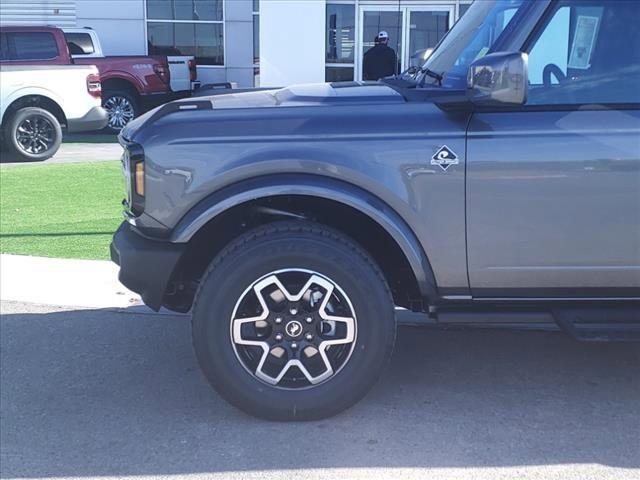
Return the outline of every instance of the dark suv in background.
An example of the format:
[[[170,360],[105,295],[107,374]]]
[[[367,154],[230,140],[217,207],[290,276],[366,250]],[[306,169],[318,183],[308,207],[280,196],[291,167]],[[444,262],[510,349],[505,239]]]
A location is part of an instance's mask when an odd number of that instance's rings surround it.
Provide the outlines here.
[[[295,86],[279,90],[227,95],[170,103],[132,122],[121,134],[128,189],[126,220],[114,237],[111,256],[121,266],[120,278],[152,307],[192,313],[194,345],[200,365],[212,385],[230,402],[253,415],[276,419],[314,419],[337,413],[360,399],[373,384],[393,351],[396,323],[415,311],[408,321],[437,326],[464,325],[563,329],[577,338],[589,340],[638,339],[640,329],[640,11],[637,3],[624,0],[485,0],[475,2],[417,72],[380,81]]]

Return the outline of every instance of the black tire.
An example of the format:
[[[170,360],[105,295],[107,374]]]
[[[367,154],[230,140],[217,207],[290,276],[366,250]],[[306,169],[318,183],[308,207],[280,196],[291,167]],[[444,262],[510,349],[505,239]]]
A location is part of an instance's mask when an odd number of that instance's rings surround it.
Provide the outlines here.
[[[370,256],[345,235],[323,226],[304,222],[278,222],[251,230],[234,241],[215,258],[203,278],[194,303],[192,319],[193,342],[200,366],[212,386],[231,404],[251,415],[271,420],[311,420],[324,418],[338,413],[358,402],[375,383],[391,356],[395,339],[395,320],[393,299],[382,273]],[[246,367],[236,353],[231,331],[236,304],[257,280],[284,269],[302,269],[320,274],[333,282],[347,296],[356,320],[357,333],[346,361],[333,375],[321,383],[303,388],[284,388],[265,383]],[[332,345],[325,350],[333,352]]]
[[[59,121],[50,111],[37,107],[26,107],[18,110],[12,115],[6,125],[3,137],[9,154],[20,161],[43,161],[53,156],[58,150],[62,141],[62,131]]]
[[[105,130],[116,134],[120,132],[124,126],[140,114],[139,104],[137,96],[126,90],[106,90],[102,96],[102,105],[108,113],[109,119]]]

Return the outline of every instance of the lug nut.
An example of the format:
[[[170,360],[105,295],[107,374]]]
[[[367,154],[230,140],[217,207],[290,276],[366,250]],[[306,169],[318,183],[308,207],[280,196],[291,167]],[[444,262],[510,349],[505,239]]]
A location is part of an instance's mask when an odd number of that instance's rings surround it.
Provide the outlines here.
[[[314,320],[310,317],[307,317],[306,319],[306,323],[311,324],[313,321]]]
[[[281,341],[283,337],[281,333],[280,335],[279,333],[275,335],[276,342],[277,341]]]
[[[298,311],[297,308],[293,307],[290,310],[291,315],[297,315]]]
[[[277,324],[281,324],[282,323],[282,319],[281,317],[277,317],[275,320],[276,325]]]
[[[313,335],[311,333],[307,333],[305,336],[305,337],[307,341],[311,341],[313,339]]]
[[[292,342],[290,346],[291,346],[292,349],[297,349],[298,346],[296,342]]]

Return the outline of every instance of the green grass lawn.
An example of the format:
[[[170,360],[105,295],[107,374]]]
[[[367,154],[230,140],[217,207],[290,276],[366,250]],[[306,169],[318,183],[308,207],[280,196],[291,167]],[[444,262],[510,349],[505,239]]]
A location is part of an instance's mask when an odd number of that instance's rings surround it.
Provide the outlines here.
[[[12,166],[0,167],[0,252],[6,253],[65,258],[108,259],[111,236],[122,220],[121,209],[121,199],[123,195],[123,184],[119,161],[97,163]]]

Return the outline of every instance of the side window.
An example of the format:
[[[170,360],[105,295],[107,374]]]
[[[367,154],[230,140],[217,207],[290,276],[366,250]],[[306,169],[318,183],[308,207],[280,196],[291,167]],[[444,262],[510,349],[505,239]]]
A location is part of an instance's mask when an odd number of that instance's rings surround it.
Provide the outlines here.
[[[86,33],[65,33],[65,38],[68,44],[69,50],[72,55],[89,55],[94,53],[95,49],[90,34]]]
[[[8,44],[7,35],[4,33],[0,33],[0,61],[9,60],[9,55]]]
[[[635,2],[624,0],[560,0],[528,48],[530,91],[528,105],[619,104],[640,103],[640,28],[640,10]]]
[[[13,60],[46,60],[56,58],[59,54],[56,42],[53,34],[46,32],[16,32],[14,33],[8,33],[8,42],[13,48],[14,53],[10,59]]]

